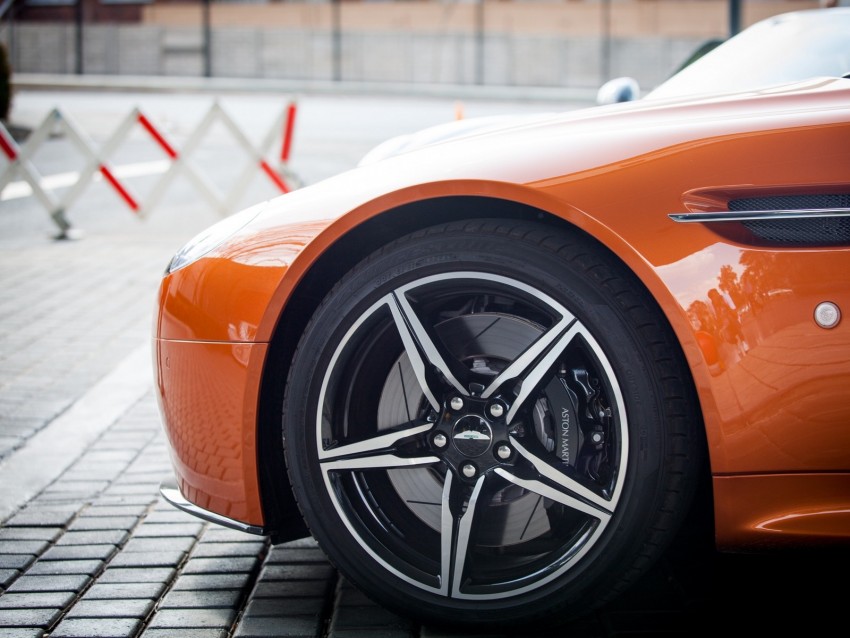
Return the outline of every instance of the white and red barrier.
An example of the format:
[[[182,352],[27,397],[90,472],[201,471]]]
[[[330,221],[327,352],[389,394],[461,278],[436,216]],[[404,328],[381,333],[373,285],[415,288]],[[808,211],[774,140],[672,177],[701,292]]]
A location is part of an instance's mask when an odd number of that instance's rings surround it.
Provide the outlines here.
[[[293,101],[279,114],[259,146],[255,147],[230,116],[215,102],[179,151],[159,127],[138,109],[133,109],[99,150],[68,116],[56,109],[52,110],[45,119],[30,135],[21,148],[0,121],[0,150],[9,162],[0,172],[0,195],[15,176],[19,176],[29,185],[33,194],[47,210],[60,230],[60,237],[66,237],[71,226],[64,213],[98,174],[108,183],[134,214],[144,217],[158,204],[170,183],[181,173],[186,176],[214,210],[224,216],[232,213],[259,168],[279,192],[286,193],[300,185],[300,181],[289,168],[297,105]],[[119,177],[106,161],[122,144],[135,125],[141,126],[166,156],[170,164],[149,192],[143,203]],[[227,193],[222,193],[191,163],[191,156],[212,126],[219,121],[229,130],[237,145],[245,151],[250,159]],[[44,187],[45,181],[32,162],[33,154],[58,127],[84,158],[84,165],[72,186],[58,200]],[[266,158],[279,138],[281,140],[280,167],[276,170]]]

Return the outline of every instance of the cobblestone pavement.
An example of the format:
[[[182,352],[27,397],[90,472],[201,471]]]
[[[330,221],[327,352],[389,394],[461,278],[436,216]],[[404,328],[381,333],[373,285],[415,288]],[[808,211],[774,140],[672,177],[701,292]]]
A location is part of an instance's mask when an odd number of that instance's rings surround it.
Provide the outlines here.
[[[272,547],[267,540],[198,520],[171,507],[159,497],[158,486],[171,470],[151,383],[149,344],[152,302],[164,265],[174,250],[209,218],[129,229],[126,224],[94,225],[82,241],[51,241],[46,216],[32,202],[0,203],[0,541],[0,638],[140,637],[199,638],[297,637],[338,638],[449,638],[469,634],[451,628],[423,626],[389,612],[348,585],[310,538]],[[787,629],[793,621],[804,622],[809,632],[839,619],[848,587],[843,583],[850,561],[845,551],[771,556],[726,556],[715,554],[707,538],[683,535],[657,567],[622,599],[583,620],[554,629],[550,635],[590,638],[616,636],[756,634]],[[92,198],[87,205],[96,210],[103,202]]]

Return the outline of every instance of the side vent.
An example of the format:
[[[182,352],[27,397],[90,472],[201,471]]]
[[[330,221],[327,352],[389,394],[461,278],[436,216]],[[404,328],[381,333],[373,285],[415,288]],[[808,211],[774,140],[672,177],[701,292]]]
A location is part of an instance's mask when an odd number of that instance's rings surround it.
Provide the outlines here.
[[[715,230],[745,243],[796,246],[829,246],[850,245],[850,193],[830,193],[826,194],[780,195],[733,199],[728,201],[728,211],[675,214],[669,215],[676,222],[715,224]],[[740,231],[733,231],[736,226]]]

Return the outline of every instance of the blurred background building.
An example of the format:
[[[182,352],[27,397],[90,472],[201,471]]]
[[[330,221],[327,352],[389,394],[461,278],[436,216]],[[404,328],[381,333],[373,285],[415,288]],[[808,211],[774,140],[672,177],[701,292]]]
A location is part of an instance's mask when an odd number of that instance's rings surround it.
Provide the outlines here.
[[[0,42],[5,44],[14,72],[34,73],[271,78],[307,81],[391,82],[595,88],[611,77],[629,75],[649,89],[663,80],[705,42],[723,38],[756,21],[786,11],[821,7],[825,2],[799,0],[199,0],[0,0]]]

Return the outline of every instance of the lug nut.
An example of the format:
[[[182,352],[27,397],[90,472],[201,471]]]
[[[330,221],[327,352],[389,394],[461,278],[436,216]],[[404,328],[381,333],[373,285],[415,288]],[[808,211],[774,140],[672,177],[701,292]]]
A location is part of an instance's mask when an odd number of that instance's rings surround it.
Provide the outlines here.
[[[450,401],[450,406],[453,411],[459,411],[463,408],[464,404],[462,398],[455,396]]]
[[[504,460],[508,459],[511,455],[511,448],[507,445],[502,445],[498,446],[496,453],[499,458]]]
[[[468,478],[472,478],[476,474],[476,470],[475,466],[470,463],[465,463],[461,469],[464,476]]]
[[[499,418],[503,416],[504,412],[504,407],[498,403],[494,403],[489,407],[489,411],[490,415],[494,418]]]
[[[591,438],[592,442],[596,444],[601,443],[603,440],[603,436],[600,432],[596,432],[592,433]]]
[[[441,448],[445,447],[447,443],[447,437],[442,433],[437,433],[433,438],[433,443],[436,447]]]

